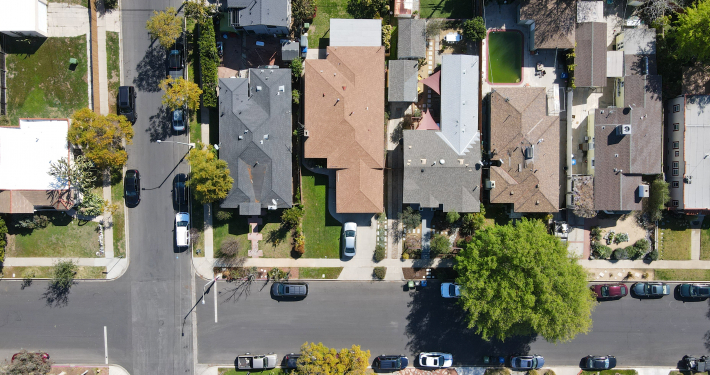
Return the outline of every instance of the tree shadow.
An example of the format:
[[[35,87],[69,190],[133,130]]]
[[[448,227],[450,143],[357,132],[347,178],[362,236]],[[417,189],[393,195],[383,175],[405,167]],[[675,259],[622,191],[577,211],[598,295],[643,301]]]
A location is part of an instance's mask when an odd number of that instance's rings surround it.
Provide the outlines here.
[[[43,293],[42,298],[45,299],[45,302],[48,307],[64,307],[68,305],[68,296],[70,291],[70,287],[62,287],[52,282],[48,286],[46,291]]]
[[[150,135],[150,141],[155,142],[158,140],[166,140],[167,137],[171,135],[171,125],[169,119],[169,113],[168,109],[163,106],[161,106],[156,114],[150,116],[149,121],[149,126],[146,130]]]
[[[166,67],[165,66],[165,52],[163,48],[159,46],[151,46],[146,52],[143,58],[138,64],[136,68],[136,72],[137,74],[132,83],[141,91],[150,92],[159,92],[159,83],[164,77]]]

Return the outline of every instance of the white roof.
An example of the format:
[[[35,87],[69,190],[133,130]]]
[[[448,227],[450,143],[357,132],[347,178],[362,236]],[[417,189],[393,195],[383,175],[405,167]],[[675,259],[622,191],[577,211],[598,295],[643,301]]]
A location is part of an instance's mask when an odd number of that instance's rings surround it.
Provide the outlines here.
[[[577,1],[577,23],[592,22],[605,22],[603,8],[603,1]]]
[[[39,31],[47,34],[47,7],[46,3],[39,0],[0,0],[0,28],[0,32],[12,32],[35,31]]]
[[[478,105],[479,101],[478,90],[479,79],[478,70],[479,57],[470,55],[458,55],[446,54],[442,56],[441,83],[441,132],[436,133],[441,137],[460,155],[465,154],[466,150],[481,139],[478,130]]]
[[[330,46],[345,46],[368,47],[377,47],[382,45],[382,21],[379,19],[330,19]]]
[[[707,109],[710,104],[710,96],[687,96],[685,110],[685,160],[686,164],[685,175],[692,176],[692,183],[684,185],[684,205],[686,209],[697,209],[710,208],[710,113]]]
[[[623,77],[624,63],[624,51],[607,51],[607,77]]]
[[[52,190],[66,187],[63,183],[48,174],[50,163],[69,156],[67,137],[69,124],[67,120],[20,120],[20,127],[0,127],[0,177],[0,190]]]

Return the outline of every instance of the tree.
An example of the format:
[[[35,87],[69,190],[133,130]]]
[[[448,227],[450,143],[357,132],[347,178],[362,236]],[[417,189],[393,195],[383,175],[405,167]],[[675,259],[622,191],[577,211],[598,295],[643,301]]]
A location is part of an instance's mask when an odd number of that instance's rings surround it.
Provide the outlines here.
[[[644,211],[649,214],[650,221],[656,221],[661,219],[663,210],[665,209],[665,205],[670,201],[669,184],[659,177],[652,182],[650,188],[650,197],[644,201]]]
[[[94,167],[94,163],[83,155],[79,155],[74,158],[72,162],[69,162],[67,158],[62,158],[55,162],[51,162],[48,174],[58,179],[61,186],[65,186],[70,185],[77,188],[80,192],[86,192],[96,179],[96,176],[91,172]]]
[[[456,210],[448,212],[447,211],[446,218],[447,223],[451,225],[452,224],[459,220],[460,216],[460,215]]]
[[[15,357],[13,361],[3,369],[0,369],[0,373],[10,375],[46,375],[51,371],[52,361],[48,359],[43,359],[43,353],[39,352],[29,352],[25,349],[22,349]]]
[[[480,41],[486,37],[486,29],[485,22],[481,16],[464,21],[463,26],[463,37],[468,40],[476,42]]]
[[[122,167],[127,161],[127,154],[122,144],[124,139],[128,145],[132,143],[134,132],[130,122],[124,117],[115,114],[103,115],[97,114],[86,107],[72,114],[71,123],[67,137],[69,142],[80,147],[85,155],[98,169],[103,170],[113,167]]]
[[[118,0],[104,0],[104,6],[106,10],[113,10],[117,8],[118,6]]]
[[[444,235],[440,234],[435,234],[432,238],[430,242],[430,255],[433,257],[443,254],[448,254],[451,250],[451,244],[448,237]]]
[[[300,222],[303,212],[299,207],[295,206],[291,208],[283,211],[281,218],[282,224],[288,228],[292,228],[297,226]]]
[[[345,10],[356,19],[369,19],[378,18],[383,15],[388,13],[390,8],[387,0],[349,0]]]
[[[650,25],[662,18],[675,12],[676,9],[680,9],[684,6],[685,0],[646,0],[638,9],[639,16],[646,24]]]
[[[187,184],[192,190],[197,201],[204,204],[216,201],[225,198],[231,189],[234,181],[230,174],[226,161],[218,159],[211,144],[206,147],[201,143],[197,142],[197,146],[191,149],[187,157],[189,163],[191,167],[191,177]]]
[[[465,215],[462,220],[462,225],[460,229],[460,233],[464,236],[472,236],[475,232],[480,230],[485,227],[485,214],[480,212],[478,213],[469,213]]]
[[[217,67],[219,58],[217,53],[216,44],[216,39],[212,20],[205,22],[198,23],[200,30],[198,44],[200,63],[202,74],[203,104],[208,107],[217,107],[218,103],[217,99],[218,73]]]
[[[293,89],[292,92],[292,100],[294,104],[299,104],[300,102],[300,93],[297,89]]]
[[[303,74],[303,61],[300,57],[296,57],[295,59],[291,61],[290,66],[290,67],[292,71],[292,75],[294,80],[298,80]]]
[[[301,28],[304,22],[312,20],[316,12],[316,7],[315,0],[292,0],[291,3],[292,11],[293,27],[297,30]]]
[[[569,341],[579,333],[587,333],[591,327],[591,313],[596,301],[588,289],[586,271],[568,253],[566,246],[556,237],[547,233],[547,228],[542,221],[523,219],[515,225],[493,226],[483,231],[478,231],[465,249],[457,256],[454,268],[459,274],[457,281],[462,287],[460,303],[467,314],[468,327],[473,329],[486,340],[495,339],[504,340],[509,337],[539,334],[549,342]]]
[[[176,40],[182,33],[182,18],[177,16],[177,10],[173,7],[168,7],[164,12],[153,11],[153,16],[146,22],[146,28],[153,39],[157,39],[162,46],[167,49],[173,46]]]
[[[426,37],[429,38],[436,38],[438,37],[441,30],[445,28],[446,24],[446,22],[442,20],[434,19],[430,20],[427,20],[426,25]]]
[[[53,267],[53,274],[52,279],[50,283],[51,286],[59,290],[68,291],[71,286],[73,285],[75,276],[78,268],[76,264],[71,261],[60,261]]]
[[[304,343],[301,348],[301,355],[298,359],[296,373],[300,375],[309,375],[313,374],[326,375],[364,375],[367,370],[370,351],[362,351],[359,345],[354,345],[349,349],[341,349],[339,352],[335,349],[326,347],[321,343]]]
[[[4,260],[6,243],[6,234],[8,233],[8,229],[3,217],[0,216],[0,262],[1,264]]]
[[[406,228],[412,229],[418,227],[421,223],[421,216],[419,212],[413,210],[411,206],[407,206],[402,212],[398,214],[398,218]]]
[[[216,257],[220,262],[223,266],[228,265],[234,265],[243,264],[245,258],[239,255],[240,244],[236,237],[231,237],[224,240],[221,244],[216,253]]]
[[[392,31],[393,27],[390,25],[386,24],[382,25],[382,43],[386,50],[388,51],[390,50],[391,42]]]
[[[203,23],[209,21],[218,14],[218,4],[212,4],[204,0],[186,0],[184,3],[184,12],[186,16],[198,22]]]
[[[678,55],[688,58],[695,57],[702,62],[710,61],[710,33],[707,32],[707,25],[710,24],[710,0],[701,0],[696,3],[686,8],[684,13],[679,14],[677,22],[676,33],[675,39],[678,46]]]
[[[200,101],[200,96],[203,92],[196,83],[185,80],[181,77],[174,79],[171,77],[161,80],[159,87],[164,93],[162,99],[162,104],[172,110],[186,107],[193,112],[199,109]]]

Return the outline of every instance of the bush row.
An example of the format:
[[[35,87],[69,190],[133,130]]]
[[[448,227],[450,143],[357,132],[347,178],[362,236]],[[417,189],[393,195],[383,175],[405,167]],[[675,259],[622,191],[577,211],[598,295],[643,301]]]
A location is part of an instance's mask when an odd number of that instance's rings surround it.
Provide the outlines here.
[[[218,56],[216,48],[216,40],[213,21],[209,19],[199,24],[200,30],[198,44],[200,64],[202,76],[201,75],[203,95],[203,105],[207,107],[217,107],[218,103],[217,97],[218,77],[217,69],[218,65]]]
[[[645,256],[652,260],[657,260],[658,256],[658,251],[655,249],[649,252],[650,242],[645,239],[640,239],[630,246],[614,250],[600,242],[596,241],[592,242],[591,247],[593,258],[602,259],[614,259],[618,260],[631,259],[636,259]]]

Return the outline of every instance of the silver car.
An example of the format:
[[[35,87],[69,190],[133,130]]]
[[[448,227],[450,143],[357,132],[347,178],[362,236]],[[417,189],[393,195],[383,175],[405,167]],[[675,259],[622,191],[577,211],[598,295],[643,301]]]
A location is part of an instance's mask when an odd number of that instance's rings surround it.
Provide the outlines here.
[[[353,222],[346,222],[343,227],[343,252],[345,256],[352,257],[356,254],[356,238],[357,224]]]
[[[175,131],[180,132],[185,130],[185,124],[184,113],[183,109],[177,109],[173,111],[172,116],[172,126]]]

